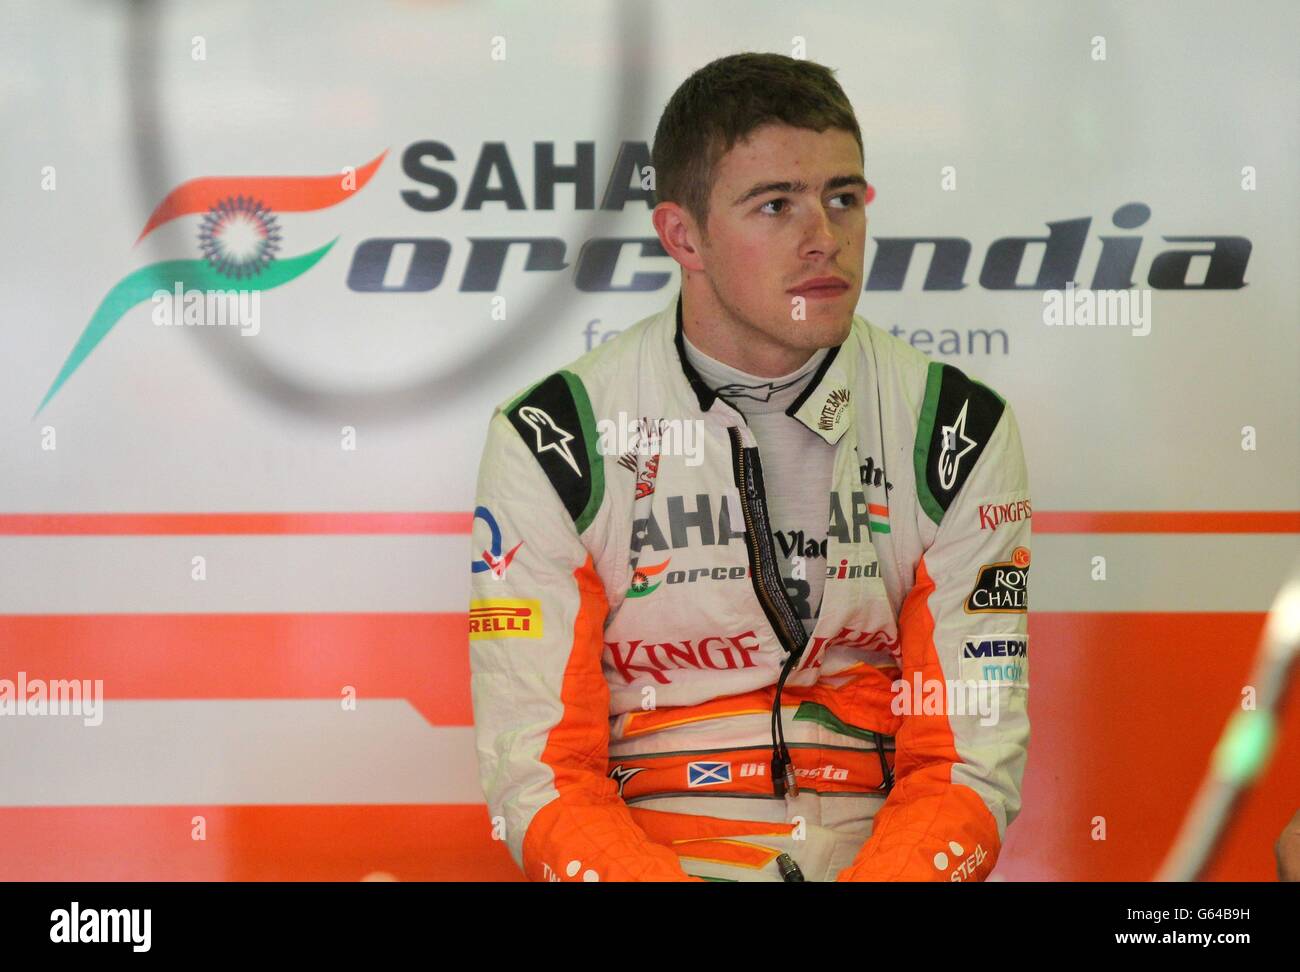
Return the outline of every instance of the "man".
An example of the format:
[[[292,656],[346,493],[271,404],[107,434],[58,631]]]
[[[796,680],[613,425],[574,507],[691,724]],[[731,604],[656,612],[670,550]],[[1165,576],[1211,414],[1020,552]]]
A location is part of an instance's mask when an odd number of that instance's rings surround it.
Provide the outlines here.
[[[987,877],[1016,812],[1028,738],[1026,605],[1030,504],[1020,438],[1012,412],[994,392],[854,316],[863,276],[867,192],[860,132],[847,98],[825,67],[776,55],[742,54],[714,61],[687,80],[667,104],[653,143],[658,200],[652,219],[665,249],[682,267],[682,287],[665,308],[503,403],[491,418],[478,484],[470,640],[478,755],[490,813],[526,876],[542,880],[967,880]]]

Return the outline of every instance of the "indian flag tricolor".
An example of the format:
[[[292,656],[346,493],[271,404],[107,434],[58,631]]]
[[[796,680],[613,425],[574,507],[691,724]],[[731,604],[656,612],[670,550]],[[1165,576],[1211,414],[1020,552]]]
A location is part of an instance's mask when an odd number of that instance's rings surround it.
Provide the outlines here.
[[[890,533],[890,529],[888,519],[888,507],[883,505],[875,504],[868,504],[869,522],[869,531],[872,533]]]
[[[164,261],[140,268],[118,282],[105,296],[84,329],[33,416],[37,415],[122,317],[134,306],[150,299],[158,291],[192,291],[269,290],[297,278],[318,263],[338,239],[298,256],[279,257],[281,237],[276,213],[318,211],[336,205],[366,186],[386,156],[387,150],[360,169],[338,175],[290,177],[204,177],[191,180],[172,190],[153,211],[137,239],[137,244],[157,228],[180,217],[203,214],[199,237],[201,258]]]

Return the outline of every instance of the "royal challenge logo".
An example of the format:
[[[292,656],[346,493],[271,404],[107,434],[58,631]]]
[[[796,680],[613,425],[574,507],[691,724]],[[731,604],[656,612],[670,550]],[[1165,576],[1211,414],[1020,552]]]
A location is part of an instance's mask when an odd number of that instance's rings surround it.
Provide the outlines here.
[[[386,151],[359,169],[347,168],[339,176],[200,177],[189,181],[172,190],[153,211],[136,241],[136,245],[160,227],[186,217],[194,221],[197,255],[162,261],[135,270],[112,287],[91,316],[34,414],[39,414],[129,310],[146,301],[153,301],[152,320],[156,326],[236,325],[245,337],[259,332],[260,293],[286,284],[312,269],[337,242],[338,237],[312,250],[289,256],[282,214],[322,211],[343,202],[365,187],[383,162]]]

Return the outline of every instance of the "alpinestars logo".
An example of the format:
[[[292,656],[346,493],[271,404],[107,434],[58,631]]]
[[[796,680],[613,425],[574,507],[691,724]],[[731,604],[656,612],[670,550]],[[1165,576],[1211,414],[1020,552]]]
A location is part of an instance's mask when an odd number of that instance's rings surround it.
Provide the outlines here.
[[[961,459],[976,447],[976,442],[965,435],[965,428],[969,400],[966,400],[953,424],[942,427],[943,448],[938,457],[938,469],[941,487],[946,490],[951,489],[956,481]]]
[[[779,385],[769,382],[757,385],[747,385],[736,383],[721,386],[715,390],[718,396],[729,399],[734,398],[748,398],[761,402],[768,402],[774,393],[790,387],[805,379],[803,375],[788,382]]]
[[[625,784],[633,777],[644,770],[644,767],[624,767],[621,763],[610,769],[608,776],[616,781],[617,785],[617,795],[622,798]]]
[[[558,426],[547,412],[535,406],[524,406],[518,410],[518,417],[530,426],[536,434],[536,443],[534,450],[538,456],[547,451],[554,451],[581,477],[582,473],[572,453],[569,443],[575,438],[573,434]]]

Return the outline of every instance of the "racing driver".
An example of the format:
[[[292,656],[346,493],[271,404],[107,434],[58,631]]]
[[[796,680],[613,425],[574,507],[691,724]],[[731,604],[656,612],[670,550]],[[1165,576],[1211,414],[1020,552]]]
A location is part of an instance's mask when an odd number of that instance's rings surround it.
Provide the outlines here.
[[[744,53],[713,61],[686,80],[668,102],[654,134],[655,228],[663,248],[681,267],[681,284],[666,306],[499,404],[490,421],[477,485],[469,630],[477,753],[493,826],[529,879],[559,881],[806,880],[810,881],[982,881],[994,867],[1008,826],[1018,812],[1028,739],[1027,596],[1031,507],[1021,441],[1013,411],[996,392],[855,315],[863,277],[868,187],[860,128],[847,98],[827,67],[779,55]]]

